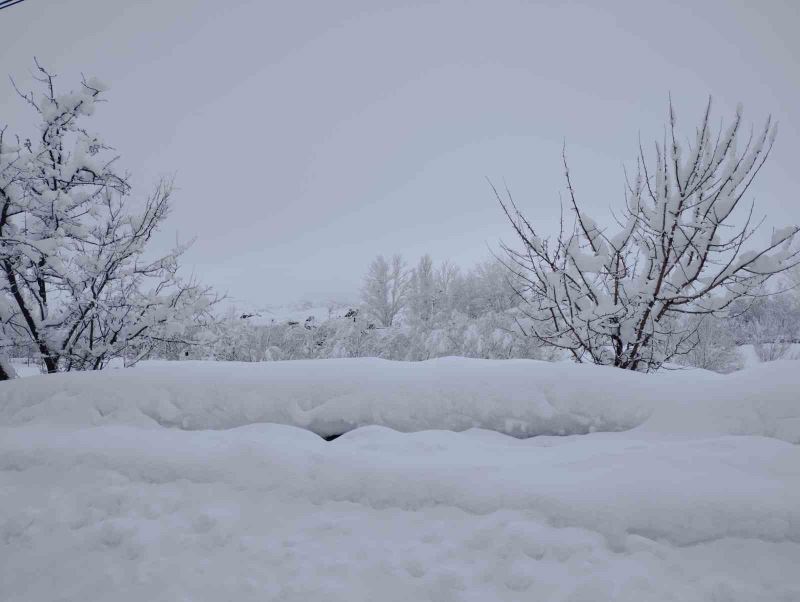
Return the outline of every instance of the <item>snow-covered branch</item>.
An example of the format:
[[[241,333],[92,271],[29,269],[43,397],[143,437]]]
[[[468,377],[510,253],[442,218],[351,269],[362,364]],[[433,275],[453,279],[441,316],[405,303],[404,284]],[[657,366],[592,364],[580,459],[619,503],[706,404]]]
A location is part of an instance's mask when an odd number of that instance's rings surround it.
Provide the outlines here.
[[[648,371],[689,350],[693,337],[676,317],[683,313],[720,315],[737,300],[760,290],[770,278],[797,265],[799,249],[792,245],[799,227],[791,226],[774,231],[769,242],[753,250],[745,249],[759,226],[753,224],[753,205],[746,206],[743,221],[737,221],[736,212],[771,151],[777,130],[769,118],[759,131],[749,133],[741,151],[742,115],[740,107],[726,130],[713,132],[710,99],[692,142],[684,145],[676,131],[676,114],[670,102],[668,132],[664,142],[656,142],[652,158],[641,147],[636,176],[628,179],[626,199],[615,230],[601,227],[580,207],[565,156],[565,175],[573,221],[572,229],[563,228],[555,243],[540,237],[509,195],[494,191],[523,248],[504,244],[506,266],[522,284],[519,293],[528,303],[533,335],[546,344],[569,350],[576,360]]]
[[[169,214],[172,181],[161,181],[143,203],[135,203],[127,176],[118,170],[116,153],[95,134],[89,133],[84,124],[104,98],[105,85],[95,79],[82,80],[79,90],[59,94],[52,74],[38,64],[40,94],[18,92],[36,113],[39,133],[21,142],[8,140],[6,129],[0,130],[0,343],[5,346],[33,345],[47,372],[103,368],[112,358],[142,354],[152,336],[164,337],[164,329],[175,334],[187,323],[204,314],[215,299],[209,289],[178,277],[178,264],[187,245],[179,245],[163,256],[147,258],[146,246]]]

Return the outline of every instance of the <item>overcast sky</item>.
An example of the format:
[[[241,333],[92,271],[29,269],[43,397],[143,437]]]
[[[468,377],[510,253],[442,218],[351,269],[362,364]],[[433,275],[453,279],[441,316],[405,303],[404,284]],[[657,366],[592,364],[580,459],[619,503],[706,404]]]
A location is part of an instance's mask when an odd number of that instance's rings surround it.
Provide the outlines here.
[[[645,142],[661,135],[670,91],[685,132],[692,132],[709,93],[714,97],[718,117],[728,117],[740,100],[748,121],[761,123],[769,112],[781,123],[774,153],[752,190],[769,226],[800,222],[800,10],[796,1],[774,2],[276,2],[233,0],[28,0],[0,12],[0,71],[28,86],[33,55],[58,74],[65,89],[76,85],[81,72],[109,83],[108,103],[98,113],[92,128],[118,149],[143,195],[161,174],[177,174],[175,208],[157,244],[198,236],[185,262],[196,274],[243,304],[257,306],[307,298],[356,298],[361,276],[374,255],[401,252],[412,262],[425,252],[466,266],[485,257],[509,232],[485,179],[507,184],[531,218],[546,230],[555,220],[564,183],[559,155],[565,141],[579,198],[599,221],[622,199],[623,167],[634,159],[640,134]],[[20,132],[30,127],[30,116],[4,79],[0,83],[0,120]]]

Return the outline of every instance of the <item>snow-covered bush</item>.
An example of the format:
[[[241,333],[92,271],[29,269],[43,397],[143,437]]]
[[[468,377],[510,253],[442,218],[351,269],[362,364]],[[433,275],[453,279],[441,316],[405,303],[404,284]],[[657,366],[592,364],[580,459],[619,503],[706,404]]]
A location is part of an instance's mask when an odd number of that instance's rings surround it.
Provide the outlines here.
[[[795,299],[787,293],[783,293],[757,299],[736,321],[737,335],[743,343],[752,344],[756,355],[761,362],[772,361],[785,358],[793,343],[800,341],[800,307]]]
[[[685,330],[691,333],[689,339],[691,345],[688,351],[677,358],[679,364],[724,373],[736,371],[743,367],[743,359],[737,348],[735,337],[727,321],[713,316],[694,315],[688,317],[684,325]]]
[[[753,206],[742,199],[769,155],[777,131],[769,118],[759,131],[748,136],[743,130],[741,108],[725,131],[714,132],[710,102],[690,144],[684,144],[676,129],[676,118],[671,105],[665,139],[655,144],[655,155],[649,159],[641,148],[636,176],[628,180],[624,205],[615,216],[619,226],[616,230],[599,225],[579,206],[565,156],[564,163],[569,202],[575,220],[571,225],[562,219],[561,231],[555,240],[543,238],[511,198],[497,197],[523,247],[519,250],[505,245],[507,268],[523,282],[519,292],[528,299],[528,313],[533,323],[531,334],[545,344],[565,349],[577,361],[611,365],[630,370],[650,371],[694,348],[693,333],[680,317],[693,314],[724,315],[731,304],[756,292],[772,277],[796,266],[798,250],[791,246],[799,229],[795,225],[774,231],[768,243],[751,251],[745,248],[759,225],[753,221]]]

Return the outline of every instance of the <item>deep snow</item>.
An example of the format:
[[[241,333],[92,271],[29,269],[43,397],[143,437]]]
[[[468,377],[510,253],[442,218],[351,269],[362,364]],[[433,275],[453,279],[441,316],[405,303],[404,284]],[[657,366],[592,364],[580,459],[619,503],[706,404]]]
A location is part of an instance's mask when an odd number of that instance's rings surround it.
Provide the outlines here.
[[[689,371],[646,376],[593,367],[523,361],[486,361],[451,358],[412,364],[370,360],[331,360],[261,364],[149,363],[132,370],[38,377],[0,384],[0,599],[5,601],[86,600],[476,600],[742,600],[800,600],[800,446],[800,375],[786,363],[771,363],[728,376]],[[355,428],[330,443],[300,426],[324,435]],[[523,440],[500,433],[522,435],[547,434]]]
[[[82,426],[109,424],[174,427],[186,430],[226,429],[257,423],[277,423],[303,427],[326,437],[367,425],[379,425],[406,432],[433,429],[461,431],[471,428],[482,428],[519,437],[627,430],[638,426],[675,433],[682,432],[763,435],[800,443],[800,378],[794,362],[771,362],[726,376],[699,370],[682,370],[646,375],[604,367],[523,360],[483,360],[463,358],[442,358],[421,362],[400,362],[369,358],[253,363],[215,362],[145,362],[133,369],[108,370],[102,373],[74,373],[26,378],[3,384],[0,425],[55,424]]]

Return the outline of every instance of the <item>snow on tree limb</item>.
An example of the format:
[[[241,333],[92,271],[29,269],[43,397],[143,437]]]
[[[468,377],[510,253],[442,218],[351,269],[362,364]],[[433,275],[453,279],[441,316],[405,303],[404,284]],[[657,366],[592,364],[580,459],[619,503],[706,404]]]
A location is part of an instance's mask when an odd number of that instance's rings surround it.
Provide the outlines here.
[[[738,150],[742,132],[741,106],[726,130],[713,133],[710,98],[693,143],[683,144],[676,132],[677,118],[670,100],[667,134],[649,159],[641,145],[635,178],[627,178],[626,197],[617,233],[600,227],[580,208],[564,152],[565,179],[574,223],[566,230],[562,213],[561,232],[554,242],[541,238],[510,196],[493,191],[522,245],[522,250],[504,244],[505,265],[523,285],[518,293],[527,302],[534,327],[530,330],[542,343],[569,350],[577,361],[588,361],[635,370],[652,370],[691,349],[696,332],[689,331],[675,318],[683,313],[721,315],[732,303],[759,290],[772,277],[797,265],[799,249],[792,245],[799,230],[795,225],[774,231],[769,243],[754,250],[744,250],[761,223],[753,224],[753,204],[749,206],[743,224],[736,225],[735,212],[770,154],[777,129],[769,117],[762,128],[749,134],[742,150]]]
[[[36,62],[40,94],[17,92],[34,110],[39,121],[38,135],[21,142],[10,143],[5,129],[0,131],[0,345],[33,345],[48,372],[102,368],[114,357],[142,358],[157,338],[180,336],[181,324],[202,315],[214,300],[210,290],[178,276],[178,263],[187,246],[179,245],[162,257],[146,259],[146,246],[168,215],[173,182],[163,179],[139,207],[131,201],[131,188],[126,175],[117,169],[118,158],[111,147],[82,125],[103,99],[104,85],[96,78],[84,79],[77,91],[57,93],[53,75]]]

